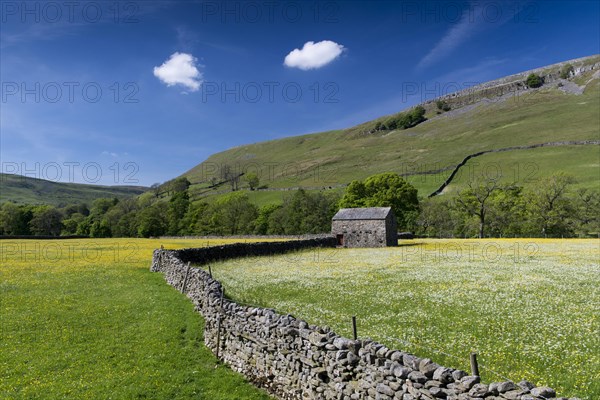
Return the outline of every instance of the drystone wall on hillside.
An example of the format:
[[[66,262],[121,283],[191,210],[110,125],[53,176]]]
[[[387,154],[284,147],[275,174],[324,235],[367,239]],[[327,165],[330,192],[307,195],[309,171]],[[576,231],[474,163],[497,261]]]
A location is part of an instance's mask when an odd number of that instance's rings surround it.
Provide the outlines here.
[[[573,67],[572,77],[580,75],[586,72],[600,70],[600,62],[592,63],[584,63],[585,58],[565,62],[542,68],[535,69],[484,83],[471,82],[455,83],[450,82],[444,84],[444,88],[439,88],[442,92],[441,96],[425,102],[424,105],[432,104],[439,100],[446,101],[452,105],[452,108],[458,108],[477,103],[486,99],[491,102],[511,96],[517,97],[532,90],[525,83],[527,76],[532,73],[540,75],[545,85],[556,84],[562,83],[566,85],[569,81],[562,79],[558,68],[567,64],[572,63]]]

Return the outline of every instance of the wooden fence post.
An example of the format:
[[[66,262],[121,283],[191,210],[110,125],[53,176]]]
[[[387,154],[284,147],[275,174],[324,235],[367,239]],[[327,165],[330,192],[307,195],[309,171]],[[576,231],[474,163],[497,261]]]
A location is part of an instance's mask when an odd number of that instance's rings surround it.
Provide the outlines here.
[[[352,316],[353,334],[353,339],[356,340],[357,340],[357,331],[356,320],[356,316]]]
[[[220,300],[220,313],[218,318],[217,327],[217,344],[216,355],[217,359],[219,359],[220,347],[220,342],[221,326],[223,315],[223,306],[224,288],[222,287],[221,295]]]
[[[186,271],[183,283],[182,282],[181,293],[185,293],[187,283],[190,270],[190,262],[188,262]]]
[[[477,353],[473,352],[470,355],[471,372],[473,376],[480,376],[477,359]]]

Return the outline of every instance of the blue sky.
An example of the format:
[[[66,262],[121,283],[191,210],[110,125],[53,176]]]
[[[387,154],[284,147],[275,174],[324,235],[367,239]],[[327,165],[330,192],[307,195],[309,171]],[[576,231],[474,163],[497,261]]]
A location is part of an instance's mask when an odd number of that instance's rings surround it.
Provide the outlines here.
[[[215,153],[239,145],[305,133],[344,128],[407,108],[430,96],[445,94],[450,88],[461,87],[565,60],[600,53],[600,3],[596,1],[398,1],[383,2],[335,1],[120,1],[29,2],[1,0],[0,5],[0,118],[2,171],[57,181],[148,185],[178,176]]]

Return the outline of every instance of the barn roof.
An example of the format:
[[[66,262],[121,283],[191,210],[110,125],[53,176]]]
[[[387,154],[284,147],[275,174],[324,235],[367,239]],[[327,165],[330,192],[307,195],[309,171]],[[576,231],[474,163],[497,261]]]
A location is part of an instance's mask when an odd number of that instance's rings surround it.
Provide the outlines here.
[[[372,207],[370,208],[345,208],[341,209],[337,212],[333,218],[333,220],[384,220],[391,212],[391,207]]]

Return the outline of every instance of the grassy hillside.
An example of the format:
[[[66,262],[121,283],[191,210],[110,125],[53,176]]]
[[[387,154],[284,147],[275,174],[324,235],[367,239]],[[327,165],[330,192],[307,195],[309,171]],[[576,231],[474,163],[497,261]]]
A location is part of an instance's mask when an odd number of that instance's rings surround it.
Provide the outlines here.
[[[401,174],[419,190],[419,194],[424,197],[437,190],[461,161],[470,154],[509,147],[534,145],[546,142],[600,140],[600,55],[572,61],[577,74],[567,80],[557,78],[563,63],[534,70],[547,80],[540,89],[528,89],[521,84],[530,71],[483,84],[471,90],[443,97],[452,109],[447,112],[439,111],[434,100],[424,103],[427,120],[413,128],[402,130],[375,130],[376,124],[387,121],[389,115],[346,129],[303,135],[239,146],[213,155],[184,174],[193,184],[189,191],[193,200],[210,201],[232,190],[227,183],[217,184],[226,165],[236,174],[254,172],[259,176],[262,190],[248,192],[252,201],[258,205],[281,202],[290,189],[302,187],[308,190],[342,190],[349,182],[383,172],[395,172]],[[600,145],[586,145],[520,150],[489,154],[470,160],[453,183],[443,193],[452,193],[465,184],[469,174],[483,172],[487,175],[501,173],[502,179],[526,184],[562,170],[574,175],[580,187],[596,187],[600,176]],[[144,193],[145,187],[105,186],[59,183],[11,175],[0,174],[0,202],[11,200],[21,203],[58,205],[75,202],[90,202],[99,197],[125,197]],[[581,67],[596,65],[594,70],[580,72]],[[249,187],[241,177],[240,188],[245,191]]]
[[[27,177],[18,175],[0,174],[0,203],[11,200],[18,203],[31,204],[49,204],[57,206],[73,203],[90,203],[95,199],[105,197],[111,197],[123,198],[138,195],[146,191],[148,188],[135,186],[105,186],[84,184],[68,183],[62,183]]]
[[[214,191],[204,189],[211,178],[219,178],[219,172],[223,165],[228,165],[238,172],[257,172],[263,184],[271,189],[297,187],[328,189],[381,172],[391,171],[406,175],[424,197],[432,192],[449,176],[452,169],[467,155],[481,151],[559,141],[600,140],[600,75],[597,70],[582,73],[568,80],[555,80],[537,89],[522,90],[497,97],[488,97],[490,89],[469,95],[475,99],[474,104],[464,105],[464,95],[448,101],[458,107],[439,115],[434,102],[425,103],[428,121],[407,130],[381,131],[372,133],[377,122],[384,121],[385,117],[346,129],[286,138],[241,146],[216,154],[184,174],[195,185],[191,188],[202,196],[227,191],[226,184]],[[497,164],[506,174],[517,166],[527,167],[533,162],[539,167],[534,175],[537,179],[565,169],[575,175],[581,186],[592,186],[597,184],[600,150],[597,145],[588,145],[513,151],[487,155],[486,159]],[[262,196],[274,199],[273,192],[260,192],[252,196],[258,203],[264,203]],[[599,63],[600,57],[595,55],[579,65]],[[544,68],[544,73],[553,74],[558,67]],[[515,76],[497,82],[515,81]],[[577,90],[564,90],[567,86]]]

